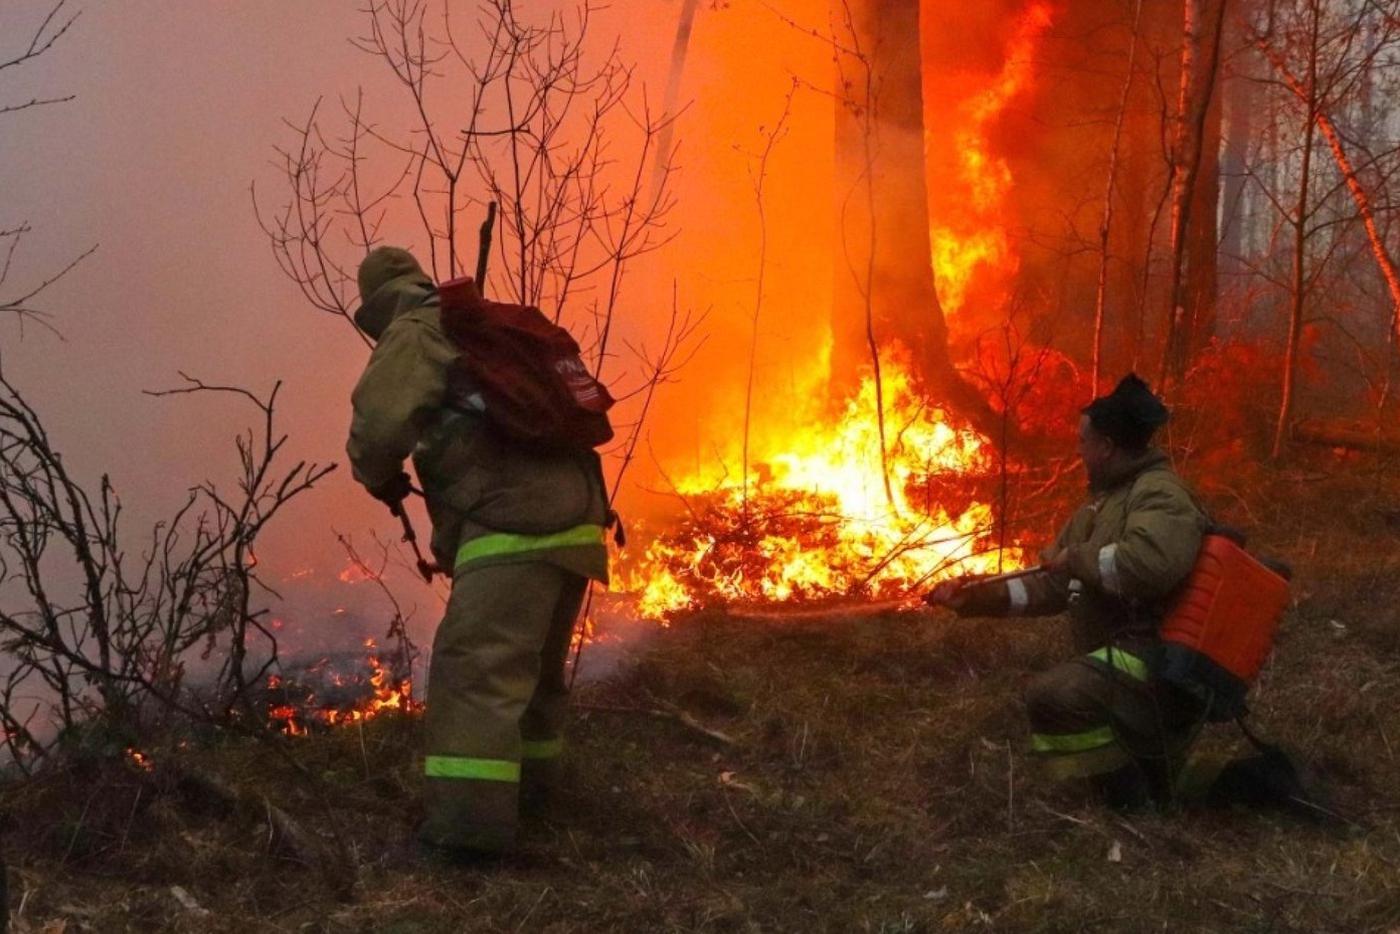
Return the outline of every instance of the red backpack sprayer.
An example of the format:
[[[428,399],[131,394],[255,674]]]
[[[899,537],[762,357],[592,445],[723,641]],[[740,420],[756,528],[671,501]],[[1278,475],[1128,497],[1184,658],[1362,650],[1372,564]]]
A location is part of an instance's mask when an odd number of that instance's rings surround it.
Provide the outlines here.
[[[483,419],[502,437],[528,450],[561,455],[588,454],[614,437],[607,412],[615,403],[607,388],[593,376],[581,358],[580,346],[567,330],[551,322],[538,308],[485,300],[479,284],[484,282],[497,206],[493,201],[481,228],[476,276],[443,281],[438,287],[443,330],[460,353],[456,365],[481,397]],[[442,570],[424,558],[407,512],[401,502],[391,509],[403,524],[403,540],[413,548],[419,573],[429,582]]]

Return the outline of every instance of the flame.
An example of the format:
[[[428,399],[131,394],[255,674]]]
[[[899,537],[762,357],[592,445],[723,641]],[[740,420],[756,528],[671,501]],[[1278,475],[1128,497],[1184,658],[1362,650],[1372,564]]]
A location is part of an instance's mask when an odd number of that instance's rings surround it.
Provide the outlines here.
[[[1007,160],[993,153],[990,138],[991,129],[1010,104],[1032,86],[1034,75],[1034,54],[1041,38],[1050,25],[1054,16],[1050,2],[1033,2],[1019,15],[1001,72],[985,88],[963,102],[960,109],[965,122],[952,132],[958,163],[954,185],[961,184],[960,202],[967,210],[953,222],[933,225],[931,230],[932,258],[940,304],[949,315],[963,308],[976,279],[988,275],[1000,285],[1010,281],[1019,267],[1010,245],[1008,199],[1014,180]]]
[[[650,542],[637,570],[620,575],[624,586],[640,591],[639,612],[655,619],[714,600],[769,603],[845,596],[902,597],[915,585],[955,573],[986,572],[1019,565],[1019,550],[1001,554],[987,548],[993,511],[964,492],[970,482],[993,471],[995,455],[984,439],[968,429],[954,427],[944,412],[927,403],[901,354],[883,365],[885,439],[883,460],[874,376],[868,374],[836,420],[818,412],[794,430],[758,439],[763,458],[752,467],[746,496],[741,463],[731,456],[714,467],[674,481],[675,490],[691,505],[691,518]]]
[[[268,712],[269,721],[280,731],[288,735],[301,736],[309,733],[309,724],[318,724],[330,727],[362,723],[390,710],[414,714],[422,712],[423,703],[413,698],[411,678],[393,679],[388,668],[381,660],[375,639],[368,638],[363,642],[367,653],[368,678],[362,674],[350,675],[334,671],[329,675],[332,685],[339,687],[363,682],[368,689],[365,696],[348,709],[318,704],[314,695],[307,695],[300,704],[282,703],[271,706]],[[271,673],[266,681],[269,692],[283,691],[283,678]]]

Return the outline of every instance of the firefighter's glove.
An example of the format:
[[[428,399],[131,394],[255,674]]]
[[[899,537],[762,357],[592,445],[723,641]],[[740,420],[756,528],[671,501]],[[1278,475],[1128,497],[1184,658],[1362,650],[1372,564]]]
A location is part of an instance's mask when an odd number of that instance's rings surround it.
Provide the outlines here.
[[[396,509],[412,492],[411,478],[408,473],[402,471],[389,480],[367,491],[374,497],[387,505],[392,509]]]
[[[966,578],[955,578],[939,582],[929,593],[924,596],[923,601],[930,606],[943,607],[957,611],[965,601],[966,597],[965,590]]]
[[[941,582],[923,600],[930,605],[947,607],[961,617],[992,616],[1005,614],[1010,604],[1008,589],[1004,581],[981,582],[976,577],[965,577]]]
[[[1061,548],[1057,550],[1048,549],[1042,552],[1042,568],[1051,573],[1067,573],[1070,566],[1070,552],[1068,548]]]

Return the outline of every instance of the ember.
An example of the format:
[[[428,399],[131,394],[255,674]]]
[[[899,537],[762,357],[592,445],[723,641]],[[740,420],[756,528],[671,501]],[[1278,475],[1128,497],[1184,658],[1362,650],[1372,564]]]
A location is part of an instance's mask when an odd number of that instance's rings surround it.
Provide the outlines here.
[[[128,747],[125,751],[126,758],[131,765],[141,771],[148,772],[154,771],[154,763],[150,758],[139,750],[133,747]]]

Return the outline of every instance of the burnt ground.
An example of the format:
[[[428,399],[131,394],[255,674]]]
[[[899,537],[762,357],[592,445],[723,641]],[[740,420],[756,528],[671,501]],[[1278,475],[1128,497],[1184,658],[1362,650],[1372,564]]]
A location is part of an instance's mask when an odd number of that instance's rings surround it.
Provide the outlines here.
[[[289,744],[302,772],[259,743],[187,739],[185,749],[154,749],[152,774],[122,763],[75,765],[4,793],[11,929],[22,931],[582,931],[627,930],[1394,931],[1400,926],[1400,487],[1375,468],[1353,463],[1339,479],[1326,463],[1258,483],[1224,505],[1265,545],[1297,566],[1297,599],[1253,699],[1255,725],[1304,759],[1344,821],[1314,822],[1286,814],[1237,810],[1119,817],[1071,789],[1046,787],[1031,774],[1019,690],[1026,678],[1069,654],[1062,626],[1052,621],[957,621],[932,613],[836,613],[787,621],[698,614],[655,636],[611,678],[579,690],[568,756],[569,781],[548,814],[530,820],[521,855],[493,868],[417,864],[408,845],[414,815],[416,723],[386,719]],[[1210,727],[1207,743],[1229,744],[1233,727]]]

